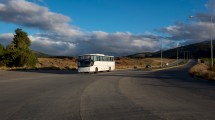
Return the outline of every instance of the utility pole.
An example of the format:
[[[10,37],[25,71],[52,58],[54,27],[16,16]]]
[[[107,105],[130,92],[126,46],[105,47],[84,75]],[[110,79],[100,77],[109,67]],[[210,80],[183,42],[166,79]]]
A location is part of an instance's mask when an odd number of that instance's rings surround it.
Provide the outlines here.
[[[187,61],[185,60],[186,58],[185,59],[186,51],[184,51],[184,63]]]
[[[213,59],[213,30],[212,32],[213,26],[213,15],[210,15],[210,29],[211,27],[210,33],[211,47],[211,68],[213,71],[213,64],[214,66]],[[193,18],[197,16],[195,16],[189,16],[189,18]],[[198,17],[200,17],[199,15]],[[203,15],[202,17],[204,17]]]
[[[177,44],[177,67],[178,65],[178,48],[179,46],[177,42]]]
[[[178,65],[178,47],[177,49],[177,67]]]

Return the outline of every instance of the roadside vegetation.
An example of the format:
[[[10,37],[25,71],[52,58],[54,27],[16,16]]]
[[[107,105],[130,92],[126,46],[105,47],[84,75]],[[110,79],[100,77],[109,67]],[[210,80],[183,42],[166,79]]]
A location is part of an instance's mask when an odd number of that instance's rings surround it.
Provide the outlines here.
[[[38,69],[55,70],[76,70],[77,68],[77,59],[72,57],[49,57],[45,58],[38,58],[38,61],[34,69]],[[132,58],[120,57],[121,58],[116,58],[115,61],[116,65],[116,69],[143,69],[148,64],[152,65],[153,68],[159,68],[160,66],[160,59],[158,58],[146,58],[136,59]],[[175,61],[175,59],[163,59],[164,63],[170,63]]]
[[[43,69],[50,70],[48,69],[55,70],[76,70],[77,68],[77,59],[72,57],[66,57],[62,58],[56,57],[54,58],[38,58],[38,61],[36,65],[36,69]]]
[[[10,45],[7,45],[5,48],[4,46],[0,44],[0,67],[2,68],[11,67],[9,68],[16,67],[25,67],[27,68],[32,67],[30,68],[35,67],[35,66],[37,62],[37,58],[33,52],[31,51],[29,47],[30,47],[31,43],[30,39],[28,38],[28,34],[21,29],[17,29],[16,28],[14,37]]]
[[[129,58],[124,57],[120,58],[116,58],[115,60],[116,62],[116,69],[143,69],[147,66],[145,65],[151,65],[153,69],[154,68],[160,68],[160,64],[161,64],[160,58]],[[175,61],[175,59],[171,59],[163,58],[163,64],[165,65],[167,63],[171,63]]]
[[[198,61],[198,64],[192,67],[189,72],[190,74],[190,75],[198,77],[209,80],[215,80],[215,66],[214,66],[212,71],[212,67],[211,69],[210,65],[211,62],[210,59],[206,58],[202,58],[202,59]]]

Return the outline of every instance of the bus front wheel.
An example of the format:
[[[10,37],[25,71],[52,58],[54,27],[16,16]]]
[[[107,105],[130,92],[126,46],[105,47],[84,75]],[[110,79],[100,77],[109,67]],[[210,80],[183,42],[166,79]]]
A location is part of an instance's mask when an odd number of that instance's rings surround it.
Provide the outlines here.
[[[110,66],[108,72],[112,71],[111,70],[111,67]]]

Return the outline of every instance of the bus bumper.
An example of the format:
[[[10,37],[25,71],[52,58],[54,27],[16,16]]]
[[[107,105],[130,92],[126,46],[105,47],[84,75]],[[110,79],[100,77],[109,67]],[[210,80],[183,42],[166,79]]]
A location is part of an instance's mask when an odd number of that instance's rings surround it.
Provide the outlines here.
[[[90,67],[86,67],[82,68],[78,68],[78,72],[91,72],[90,69]]]

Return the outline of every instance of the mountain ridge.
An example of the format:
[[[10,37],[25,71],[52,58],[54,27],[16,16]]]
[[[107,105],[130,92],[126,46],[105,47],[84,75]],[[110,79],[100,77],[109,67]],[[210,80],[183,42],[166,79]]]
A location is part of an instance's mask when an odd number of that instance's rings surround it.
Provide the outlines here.
[[[211,41],[204,41],[202,42],[196,43],[182,46],[178,47],[178,56],[179,58],[183,58],[187,56],[187,52],[190,52],[193,58],[207,58],[211,57]],[[138,53],[126,56],[126,57],[133,58],[142,58],[153,57],[157,58],[155,57],[160,57],[161,55],[161,51],[157,51],[155,52],[146,52]],[[162,53],[164,58],[177,58],[177,48],[171,48],[173,49],[164,50]],[[215,53],[215,40],[213,40],[213,53]]]

